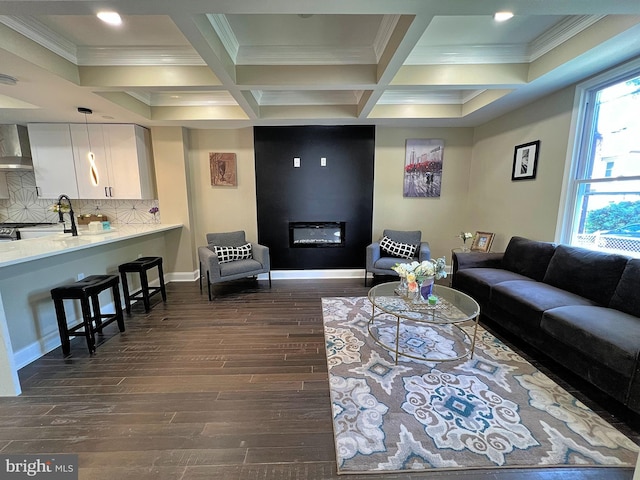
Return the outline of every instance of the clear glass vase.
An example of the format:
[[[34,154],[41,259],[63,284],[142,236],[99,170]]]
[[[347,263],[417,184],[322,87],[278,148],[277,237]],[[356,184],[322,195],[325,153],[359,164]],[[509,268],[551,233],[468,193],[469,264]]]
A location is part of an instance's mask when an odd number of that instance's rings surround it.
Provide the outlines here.
[[[402,296],[406,296],[407,294],[408,289],[407,285],[407,281],[406,277],[401,275],[400,278],[400,284],[398,288],[398,294]]]
[[[418,301],[427,303],[429,298],[433,291],[433,287],[435,280],[435,276],[431,276],[420,279],[419,284],[419,289]]]

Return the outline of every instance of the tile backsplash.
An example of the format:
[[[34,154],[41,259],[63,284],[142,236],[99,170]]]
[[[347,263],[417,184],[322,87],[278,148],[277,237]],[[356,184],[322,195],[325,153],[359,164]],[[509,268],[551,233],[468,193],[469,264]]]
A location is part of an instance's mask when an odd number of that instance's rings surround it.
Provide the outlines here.
[[[9,199],[0,199],[0,222],[22,223],[31,222],[58,222],[58,214],[50,210],[56,199],[41,199],[37,197],[35,178],[33,172],[17,171],[6,173],[9,190]],[[158,200],[72,200],[73,209],[76,216],[84,214],[99,214],[106,215],[112,224],[133,224],[156,223],[160,221],[160,211],[155,216],[148,211],[153,207],[158,207]]]

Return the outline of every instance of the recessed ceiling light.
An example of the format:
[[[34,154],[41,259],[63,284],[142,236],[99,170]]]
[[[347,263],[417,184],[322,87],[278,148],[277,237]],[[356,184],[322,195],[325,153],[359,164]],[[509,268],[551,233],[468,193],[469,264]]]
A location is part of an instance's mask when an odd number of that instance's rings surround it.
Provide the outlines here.
[[[120,16],[117,12],[109,11],[102,11],[97,14],[97,17],[106,23],[114,26],[121,25],[122,21]]]
[[[510,19],[515,15],[511,12],[507,11],[504,11],[500,12],[496,12],[494,15],[494,20],[500,22],[505,21]]]

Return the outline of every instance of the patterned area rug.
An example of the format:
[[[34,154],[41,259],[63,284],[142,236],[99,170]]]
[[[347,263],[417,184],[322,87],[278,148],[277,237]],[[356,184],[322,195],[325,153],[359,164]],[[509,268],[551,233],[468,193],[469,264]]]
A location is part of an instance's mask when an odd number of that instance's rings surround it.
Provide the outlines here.
[[[333,415],[334,435],[339,473],[509,467],[574,466],[634,466],[639,447],[480,326],[474,358],[450,362],[432,363],[401,357],[395,366],[395,355],[373,342],[367,328],[372,308],[367,298],[323,298],[323,315]],[[428,326],[401,329],[401,346],[415,353],[437,341],[438,332]],[[379,335],[395,336],[395,316],[392,323],[380,327]],[[439,347],[446,349],[446,340]]]

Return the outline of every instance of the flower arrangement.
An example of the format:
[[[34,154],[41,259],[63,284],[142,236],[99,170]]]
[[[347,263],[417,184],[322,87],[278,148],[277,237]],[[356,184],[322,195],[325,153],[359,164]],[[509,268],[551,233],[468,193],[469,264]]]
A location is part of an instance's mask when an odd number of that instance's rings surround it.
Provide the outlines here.
[[[474,235],[470,232],[466,232],[462,231],[456,236],[459,238],[463,241],[463,244],[466,243],[466,240],[473,238]]]
[[[446,261],[444,256],[434,260],[426,260],[422,262],[415,261],[410,263],[398,263],[391,268],[403,279],[406,279],[406,289],[410,292],[416,292],[420,289],[420,284],[426,279],[430,277],[437,279],[445,278],[447,276],[446,269]]]
[[[437,279],[445,278],[447,276],[446,267],[446,262],[445,257],[441,257],[434,260],[426,260],[422,262],[415,261],[410,263],[398,263],[391,268],[401,277],[407,278],[408,281],[422,280],[425,278],[433,276]]]
[[[159,211],[159,208],[156,206],[154,206],[149,209],[149,214],[150,212],[153,216],[153,222],[156,223],[157,223],[157,218],[156,216]]]

